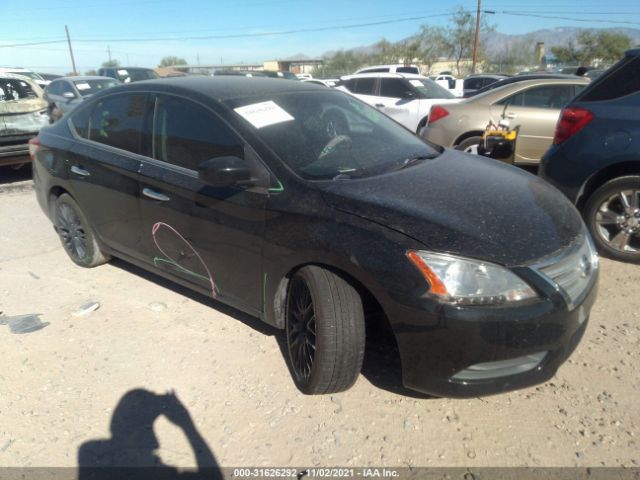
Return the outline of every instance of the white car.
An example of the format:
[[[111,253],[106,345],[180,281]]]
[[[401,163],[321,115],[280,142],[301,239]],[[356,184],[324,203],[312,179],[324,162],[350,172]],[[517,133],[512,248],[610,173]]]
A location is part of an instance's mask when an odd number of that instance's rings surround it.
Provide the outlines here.
[[[419,75],[420,73],[419,67],[417,65],[409,64],[392,64],[388,65],[378,65],[366,67],[358,70],[354,74],[369,73],[406,73]]]
[[[462,100],[454,97],[454,95],[428,78],[413,74],[391,73],[372,73],[345,76],[341,78],[341,85],[336,88],[349,93],[380,110],[413,132],[419,134],[426,124],[431,107],[435,104],[457,103]]]
[[[46,80],[38,74],[30,70],[24,68],[14,67],[0,67],[0,74],[9,74],[20,75],[28,78],[35,82],[39,86],[43,89],[51,82]]]
[[[430,76],[429,78],[436,82],[439,85],[447,89],[456,97],[463,97],[464,93],[464,79],[459,79],[449,74],[440,74],[438,75]]]
[[[297,73],[299,74],[295,74],[298,79],[303,80],[308,80],[313,78],[311,74],[305,73]]]

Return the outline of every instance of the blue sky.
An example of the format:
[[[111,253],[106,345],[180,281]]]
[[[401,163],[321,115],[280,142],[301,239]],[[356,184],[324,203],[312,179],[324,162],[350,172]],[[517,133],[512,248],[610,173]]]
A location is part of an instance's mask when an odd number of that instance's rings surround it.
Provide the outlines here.
[[[69,25],[78,69],[82,71],[98,67],[108,57],[107,48],[122,65],[155,67],[164,55],[182,56],[190,63],[213,63],[260,62],[267,59],[284,58],[300,53],[316,57],[327,51],[371,44],[384,37],[394,42],[415,33],[421,24],[444,25],[456,5],[475,10],[477,0],[463,0],[447,2],[431,0],[358,0],[348,1],[326,0],[181,0],[83,0],[31,0],[21,3],[0,1],[0,65],[26,66],[39,71],[58,73],[72,71],[66,43],[5,47],[1,45],[64,41],[64,24]],[[501,33],[525,33],[533,30],[563,26],[640,28],[640,0],[610,0],[606,2],[590,0],[541,0],[529,1],[483,0],[482,9],[497,11],[488,18]],[[545,15],[565,18],[545,18],[511,15],[504,12],[526,12],[531,15]],[[248,35],[244,37],[196,39],[186,37],[225,36]],[[300,32],[281,35],[259,35],[292,30]],[[393,22],[359,27],[355,24]],[[322,31],[303,31],[315,28],[328,28]]]

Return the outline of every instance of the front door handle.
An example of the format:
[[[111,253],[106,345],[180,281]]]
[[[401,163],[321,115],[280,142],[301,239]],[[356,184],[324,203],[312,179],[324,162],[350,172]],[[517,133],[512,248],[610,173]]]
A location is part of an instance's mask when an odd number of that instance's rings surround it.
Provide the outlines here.
[[[516,114],[512,112],[508,112],[506,115],[506,118],[509,119],[515,119],[517,115]]]
[[[378,108],[382,108],[386,105],[379,103],[374,105],[376,106],[374,107]]]
[[[90,175],[90,172],[84,169],[75,165],[74,164],[71,168],[71,172],[75,174],[80,176],[85,177]]]
[[[155,191],[149,188],[144,188],[143,191],[143,195],[154,200],[161,201],[169,201],[170,197],[161,193]]]

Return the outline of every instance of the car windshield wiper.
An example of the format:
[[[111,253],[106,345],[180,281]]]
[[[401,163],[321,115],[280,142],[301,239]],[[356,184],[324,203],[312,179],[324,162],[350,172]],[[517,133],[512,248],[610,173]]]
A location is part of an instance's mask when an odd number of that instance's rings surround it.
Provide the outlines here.
[[[423,155],[421,156],[416,156],[407,158],[401,161],[400,164],[393,170],[400,170],[414,165],[424,160],[428,160],[432,159],[436,157],[436,155]]]

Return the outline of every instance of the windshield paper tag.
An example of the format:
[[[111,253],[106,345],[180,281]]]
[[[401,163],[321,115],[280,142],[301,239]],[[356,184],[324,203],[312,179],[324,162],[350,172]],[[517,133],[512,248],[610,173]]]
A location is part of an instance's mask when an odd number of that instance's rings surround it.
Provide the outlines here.
[[[424,86],[422,82],[419,80],[412,79],[410,80],[409,80],[411,85],[415,86],[416,87],[422,87]]]
[[[259,103],[236,108],[233,110],[236,112],[258,129],[267,126],[294,120],[292,116],[274,102],[272,101],[268,101]]]
[[[126,70],[117,70],[117,73],[120,75],[128,75],[128,71]]]
[[[75,85],[78,90],[84,90],[89,89],[92,87],[87,83],[78,83]]]

